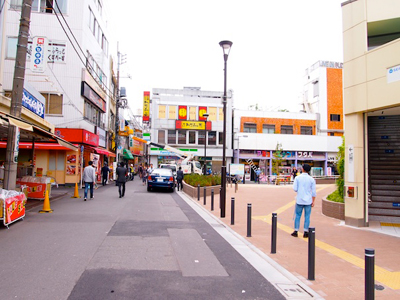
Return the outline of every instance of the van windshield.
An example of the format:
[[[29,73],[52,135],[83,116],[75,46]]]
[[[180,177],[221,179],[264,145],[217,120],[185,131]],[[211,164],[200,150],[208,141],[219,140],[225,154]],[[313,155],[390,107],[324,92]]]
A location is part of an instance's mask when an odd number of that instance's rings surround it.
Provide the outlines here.
[[[168,165],[161,165],[161,168],[166,168],[170,169],[174,172],[176,172],[176,166]]]

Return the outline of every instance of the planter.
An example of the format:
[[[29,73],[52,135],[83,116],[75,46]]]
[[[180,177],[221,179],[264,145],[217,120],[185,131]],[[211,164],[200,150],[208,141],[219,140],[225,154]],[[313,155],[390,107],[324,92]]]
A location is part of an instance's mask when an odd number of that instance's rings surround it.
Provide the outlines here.
[[[345,220],[345,204],[343,203],[330,201],[323,197],[322,202],[322,213],[326,216],[334,218],[341,220]]]
[[[196,198],[197,200],[198,194],[198,188],[187,184],[186,184],[184,180],[182,183],[183,188],[183,192],[193,198]],[[220,193],[220,185],[216,185],[218,186],[210,186],[206,187],[206,195],[209,196],[211,195],[211,190],[214,190],[214,195],[216,195]],[[200,187],[200,196],[201,198],[204,197],[204,187]]]

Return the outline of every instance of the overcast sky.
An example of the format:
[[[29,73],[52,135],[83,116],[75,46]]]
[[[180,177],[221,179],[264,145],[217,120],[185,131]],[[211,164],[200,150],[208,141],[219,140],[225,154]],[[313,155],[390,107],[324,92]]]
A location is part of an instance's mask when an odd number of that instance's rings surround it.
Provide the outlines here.
[[[223,91],[223,52],[218,42],[229,39],[233,44],[228,60],[227,86],[234,91],[234,107],[245,109],[254,104],[267,110],[286,109],[298,112],[302,93],[305,69],[319,60],[343,61],[342,42],[342,27],[341,4],[345,0],[288,0],[282,1],[260,0],[204,0],[200,1],[184,0],[117,0],[108,11],[110,36],[119,42],[120,53],[127,54],[127,63],[121,66],[121,77],[131,74],[131,80],[121,79],[121,86],[126,86],[130,105],[135,113],[142,108],[143,92],[158,88],[181,89],[185,86],[199,87],[203,90],[216,91]]]

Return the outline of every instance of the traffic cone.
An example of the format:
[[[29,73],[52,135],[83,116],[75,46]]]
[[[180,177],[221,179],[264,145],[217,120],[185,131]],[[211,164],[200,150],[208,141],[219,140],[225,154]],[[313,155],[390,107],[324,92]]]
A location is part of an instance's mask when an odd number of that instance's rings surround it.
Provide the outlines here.
[[[78,185],[76,182],[75,187],[74,196],[71,198],[80,198],[79,195],[78,189]]]
[[[46,190],[45,195],[44,203],[43,205],[43,209],[38,212],[41,213],[51,213],[54,211],[50,209],[50,203],[49,199],[48,190]]]

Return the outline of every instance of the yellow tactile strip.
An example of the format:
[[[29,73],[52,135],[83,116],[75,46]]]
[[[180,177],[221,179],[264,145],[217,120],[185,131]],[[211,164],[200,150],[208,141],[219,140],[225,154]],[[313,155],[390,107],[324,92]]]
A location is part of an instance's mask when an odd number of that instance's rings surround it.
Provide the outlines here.
[[[381,222],[380,224],[381,226],[396,227],[400,227],[400,224],[393,223],[389,223]]]

